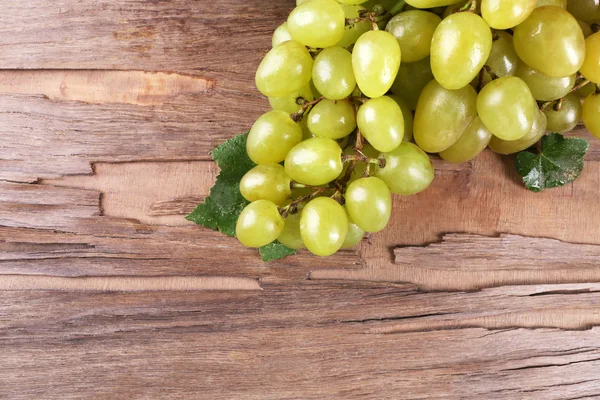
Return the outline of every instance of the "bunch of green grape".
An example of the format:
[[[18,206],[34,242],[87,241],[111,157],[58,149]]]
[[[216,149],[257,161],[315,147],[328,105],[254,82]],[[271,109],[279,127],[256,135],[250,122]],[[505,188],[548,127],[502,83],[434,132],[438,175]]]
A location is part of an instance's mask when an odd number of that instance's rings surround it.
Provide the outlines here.
[[[425,190],[435,178],[429,152],[451,163],[469,162],[487,148],[502,154],[512,154],[526,149],[538,142],[547,131],[562,133],[572,130],[582,119],[592,135],[600,137],[600,52],[600,33],[594,33],[600,21],[600,4],[595,0],[544,0],[299,0],[287,20],[274,31],[271,49],[255,72],[257,89],[268,98],[272,110],[261,116],[251,128],[247,141],[247,156],[258,165],[242,178],[240,190],[249,203],[237,220],[236,235],[242,244],[259,248],[276,240],[293,249],[305,248],[321,257],[358,244],[367,233],[379,232],[387,226],[392,212],[392,194],[409,196]]]

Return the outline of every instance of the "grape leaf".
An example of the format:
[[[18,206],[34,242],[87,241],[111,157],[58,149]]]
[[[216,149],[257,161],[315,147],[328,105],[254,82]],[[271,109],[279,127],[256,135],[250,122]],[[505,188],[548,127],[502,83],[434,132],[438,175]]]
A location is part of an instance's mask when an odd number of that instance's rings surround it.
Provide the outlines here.
[[[590,144],[585,140],[580,138],[565,138],[562,134],[553,133],[542,138],[542,150],[540,154],[536,154],[526,151],[519,153],[516,159],[516,165],[518,173],[522,176],[525,184],[528,189],[535,192],[539,192],[545,189],[559,187],[572,182],[578,178],[582,172],[584,167],[584,160]]]
[[[248,201],[240,194],[239,185],[242,177],[256,165],[248,158],[246,151],[247,132],[225,142],[213,150],[211,155],[221,170],[216,181],[204,203],[199,205],[186,219],[200,225],[220,232],[231,237],[235,236],[235,230],[237,219],[244,208],[248,205]],[[260,249],[261,254],[264,261],[276,260],[296,252],[279,243],[275,242]]]

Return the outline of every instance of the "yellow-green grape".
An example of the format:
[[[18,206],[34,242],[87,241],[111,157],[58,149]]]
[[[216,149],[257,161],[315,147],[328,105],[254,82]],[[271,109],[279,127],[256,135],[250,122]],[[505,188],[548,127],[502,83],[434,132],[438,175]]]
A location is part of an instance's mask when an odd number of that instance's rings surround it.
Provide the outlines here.
[[[381,156],[386,159],[386,164],[384,168],[378,168],[375,175],[386,183],[392,193],[398,194],[406,196],[419,193],[428,188],[433,181],[435,173],[433,165],[428,155],[416,145],[404,142],[398,148],[388,153],[383,153]]]
[[[437,27],[441,22],[441,18],[433,13],[419,10],[414,10],[398,14],[389,21],[386,27],[386,31],[393,35],[397,40],[400,46],[403,62],[414,62],[419,61],[429,56],[432,39],[434,33]]]
[[[381,5],[384,9],[388,11],[392,9],[398,2],[398,0],[369,0],[364,3],[361,4],[366,8],[370,10],[372,10],[374,6]]]
[[[292,120],[286,112],[277,110],[273,110],[263,115],[255,122],[250,131],[247,139],[246,148],[249,157],[255,164],[265,164],[278,163],[284,160],[286,156],[291,149],[302,141],[303,134],[301,126]]]
[[[585,57],[585,39],[579,25],[574,17],[568,12],[560,7],[550,6],[544,6],[534,10],[528,18],[514,29],[514,43],[515,49],[521,60],[534,69],[552,77],[565,77],[576,73],[582,65]]]
[[[413,116],[412,111],[406,102],[399,96],[392,95],[388,97],[393,99],[397,103],[401,110],[403,115],[404,123],[404,132],[403,141],[408,142],[412,141],[413,135]]]
[[[357,123],[358,127],[364,136],[374,148],[381,152],[387,152],[392,150],[399,146],[403,139],[404,135],[404,120],[402,111],[399,105],[391,98],[387,96],[381,97],[369,100],[359,108],[357,116]]]
[[[311,200],[302,211],[300,219],[300,231],[302,239],[307,249],[312,253],[319,256],[330,256],[337,252],[343,245],[348,229],[348,220],[346,216],[346,212],[340,204],[328,197],[322,197]]]
[[[349,182],[350,183],[358,179],[362,178],[366,170],[367,163],[358,161],[355,165],[350,177]],[[361,150],[363,154],[369,158],[374,158],[372,159],[379,158],[380,152],[375,149],[369,144],[365,143],[362,150]],[[343,150],[343,155],[355,155],[354,147],[349,147]],[[340,176],[341,179],[346,173],[350,163],[346,163]]]
[[[355,80],[352,64],[352,53],[341,47],[330,47],[322,51],[315,59],[312,74],[312,81],[319,92],[328,99],[333,100],[341,100],[346,98],[351,95],[356,86],[356,78]]]
[[[308,127],[313,134],[318,137],[322,137],[332,139],[340,139],[346,137],[355,129],[357,125],[354,105],[349,100],[333,101],[324,99],[314,106],[308,116]]]
[[[284,22],[284,23],[279,26],[274,32],[272,38],[272,46],[273,48],[282,43],[293,39],[291,37],[287,28],[287,23]]]
[[[540,72],[533,69],[525,64],[521,63],[517,70],[516,76],[523,80],[529,88],[534,98],[539,101],[552,101],[563,97],[573,89],[576,81],[576,74],[564,77],[550,77]]]
[[[392,93],[404,99],[410,108],[410,109],[415,111],[419,97],[425,86],[434,79],[430,63],[430,58],[426,58],[422,60],[414,63],[402,63],[399,69],[398,74],[391,88]]]
[[[586,22],[589,24],[597,23],[600,22],[600,1],[596,0],[572,0],[567,3],[567,9],[573,16]]]
[[[532,12],[536,7],[536,0],[482,0],[481,5],[481,15],[491,28],[503,30],[512,28],[524,21]]]
[[[348,221],[348,230],[343,244],[341,248],[344,249],[349,249],[354,247],[359,244],[362,240],[364,236],[365,232],[359,227],[353,221],[349,215],[346,210]]]
[[[466,6],[469,1],[470,0],[463,0],[461,2],[447,6],[444,10],[442,17],[444,19],[448,17],[450,15],[458,11],[465,6]],[[476,5],[476,14],[480,14],[481,7],[481,3],[479,0]]]
[[[578,124],[582,116],[582,106],[579,98],[576,94],[572,93],[563,98],[560,103],[548,107],[544,110],[547,120],[547,130],[551,132],[560,133],[565,133],[574,129]]]
[[[298,6],[308,1],[309,0],[296,0],[296,5]]]
[[[241,243],[247,247],[258,248],[266,245],[276,240],[284,228],[285,222],[284,218],[280,214],[277,205],[267,200],[258,200],[247,205],[239,216],[236,225],[236,236]]]
[[[469,84],[479,73],[490,54],[493,40],[490,28],[482,18],[475,14],[468,12],[459,12],[451,15],[441,22],[435,31],[431,45],[431,64],[433,75],[440,84],[447,89],[454,90],[462,88]]]
[[[575,94],[577,94],[579,98],[583,99],[587,98],[590,94],[594,93],[596,89],[596,85],[590,83],[582,87],[575,92]]]
[[[381,97],[389,90],[397,75],[401,60],[401,52],[397,41],[390,33],[383,31],[371,31],[362,35],[355,44],[352,55],[352,61],[355,78],[361,91],[367,96],[373,98]]]
[[[520,139],[511,141],[503,140],[495,136],[493,136],[489,144],[489,148],[494,152],[505,155],[514,154],[527,149],[536,143],[545,135],[547,123],[546,118],[543,112],[537,109],[536,117],[529,133]]]
[[[307,119],[305,117],[303,120],[298,123],[301,127],[302,131],[302,141],[309,139],[314,137],[314,136],[308,127]]]
[[[277,240],[284,245],[289,248],[297,250],[304,248],[305,246],[300,233],[300,222],[301,212],[296,212],[298,213],[288,215],[285,219],[285,224],[283,229]]]
[[[477,109],[478,113],[486,127],[496,136],[504,140],[517,140],[522,138],[530,131],[536,116],[537,105],[526,83],[518,77],[502,77],[487,84],[478,95],[477,100]]]
[[[537,0],[536,4],[536,8],[539,7],[550,5],[551,6],[557,6],[562,8],[565,9],[567,8],[567,0]],[[577,1],[579,0],[574,0]]]
[[[585,60],[580,70],[584,77],[589,80],[596,83],[600,83],[600,32],[599,32],[592,35],[585,40],[586,51],[586,55]]]
[[[447,6],[453,4],[459,3],[462,0],[406,0],[406,3],[418,9],[431,8],[443,6]]]
[[[262,61],[257,70],[255,79],[258,90],[264,95],[268,97],[274,97],[289,96],[303,88],[311,80],[313,60],[306,47],[295,41],[291,40],[280,44],[271,50]]]
[[[423,90],[418,102],[413,125],[413,135],[418,146],[425,151],[431,153],[438,153],[445,150],[455,143],[477,114],[477,94],[474,88],[470,85],[458,90],[448,90],[441,86],[437,81],[433,80]]]
[[[341,47],[346,48],[355,44],[359,37],[371,30],[371,23],[366,19],[359,22],[351,24],[345,26],[345,30],[343,38],[335,45]],[[358,5],[350,5],[342,4],[346,19],[354,19],[359,18],[359,12],[366,9],[362,6]]]
[[[293,180],[302,184],[314,186],[323,185],[329,183],[337,178],[340,174],[343,168],[341,157],[342,151],[338,144],[333,139],[321,138],[313,138],[304,141],[290,150],[285,159],[285,171]]]
[[[496,31],[497,39],[493,41],[491,53],[485,65],[489,66],[492,72],[498,77],[509,76],[514,76],[519,65],[522,64],[514,48],[512,36],[508,33],[503,31]],[[483,73],[483,83],[479,85],[483,87],[492,80],[491,76],[487,73]],[[476,80],[479,84],[479,79],[477,76]]]
[[[590,25],[587,23],[581,20],[577,19],[577,21],[583,33],[585,38],[587,38],[593,34],[594,33]]]
[[[368,0],[338,0],[340,3],[348,5],[356,5],[361,4],[366,2]]]
[[[392,200],[390,190],[384,181],[376,177],[360,178],[349,185],[345,194],[346,208],[352,220],[359,227],[366,232],[375,233],[384,229],[387,225],[391,216],[392,206]]]
[[[302,109],[302,105],[297,101],[300,99],[309,102],[314,100],[315,98],[310,88],[310,84],[306,84],[303,88],[289,96],[277,97],[269,97],[268,100],[270,105],[273,110],[278,110],[283,111],[289,114],[297,113]]]
[[[288,31],[294,40],[306,46],[317,48],[324,48],[336,45],[344,37],[345,27],[345,15],[342,6],[334,0],[308,0],[295,8],[290,14],[287,21],[288,25]]]
[[[583,109],[582,118],[585,126],[590,133],[597,138],[600,138],[600,96],[595,93],[593,93],[586,98],[583,103]]]
[[[252,202],[259,200],[268,200],[278,205],[282,205],[291,195],[291,179],[286,173],[284,167],[279,164],[263,164],[255,167],[246,173],[241,180],[240,185],[240,189],[241,193],[245,199]]]
[[[448,162],[457,164],[467,162],[478,156],[488,145],[493,135],[486,127],[483,123],[480,117],[476,117],[473,121],[460,137],[457,142],[447,149],[439,154],[441,158]]]

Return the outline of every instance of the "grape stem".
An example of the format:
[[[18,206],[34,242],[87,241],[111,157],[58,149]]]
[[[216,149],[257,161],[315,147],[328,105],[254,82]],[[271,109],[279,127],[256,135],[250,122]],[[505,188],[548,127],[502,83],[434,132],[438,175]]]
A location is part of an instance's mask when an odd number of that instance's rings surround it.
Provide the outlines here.
[[[371,164],[377,165],[381,168],[385,167],[386,163],[384,158],[379,159],[377,158],[369,158],[363,155],[359,155],[362,154],[363,153],[359,151],[361,150],[357,150],[360,154],[354,155],[346,155],[342,156],[342,162],[345,163],[353,161],[366,163],[370,165]]]
[[[301,122],[305,113],[306,113],[308,109],[322,101],[324,98],[323,96],[315,100],[307,102],[305,101],[302,105],[302,109],[296,113],[290,114],[290,118],[296,122]],[[302,98],[300,98],[296,101],[298,102]]]
[[[324,188],[318,188],[312,193],[306,196],[301,197],[295,200],[291,203],[285,207],[279,207],[278,210],[280,214],[283,218],[287,218],[291,214],[295,214],[298,210],[298,206],[304,202],[311,200],[324,192],[328,190],[334,189],[330,187],[326,187]]]
[[[499,77],[492,69],[489,65],[484,65],[483,68],[488,74],[491,78],[493,80],[499,79]]]
[[[470,0],[469,2],[465,4],[462,8],[459,9],[459,12],[470,12],[474,13],[476,12],[477,4],[477,0]]]
[[[401,0],[388,10],[388,14],[389,14],[392,16],[394,16],[402,12],[404,9],[406,5],[406,4],[405,0]]]
[[[549,108],[547,107],[553,106],[554,111],[559,111],[562,109],[564,97],[562,98],[557,100],[549,101],[545,102],[540,105],[540,111],[544,111]],[[573,93],[577,91],[591,83],[591,81],[584,79],[573,87],[569,92],[569,94]]]
[[[385,20],[391,18],[392,14],[387,12],[382,8],[381,9],[371,12],[364,10],[359,11],[359,16],[356,18],[347,18],[345,21],[345,26],[354,25],[364,21],[370,21],[373,30],[379,30],[377,23]]]

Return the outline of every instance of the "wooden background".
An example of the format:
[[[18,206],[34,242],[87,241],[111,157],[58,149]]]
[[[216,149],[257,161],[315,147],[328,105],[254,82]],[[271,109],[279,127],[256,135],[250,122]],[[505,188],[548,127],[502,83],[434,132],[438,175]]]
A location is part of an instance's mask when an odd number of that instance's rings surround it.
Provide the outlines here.
[[[396,200],[392,226],[356,249],[325,260],[306,254],[269,264],[262,263],[254,250],[244,249],[237,241],[187,223],[182,217],[206,196],[217,172],[208,154],[215,145],[247,129],[268,106],[253,86],[254,71],[270,44],[271,31],[287,16],[294,0],[265,1],[201,0],[2,0],[0,14],[0,399],[148,398],[241,399],[600,399],[600,144],[594,140],[584,175],[573,185],[539,194],[526,192],[512,168],[512,161],[487,152],[469,164],[455,166],[439,163],[436,182],[425,194]]]

